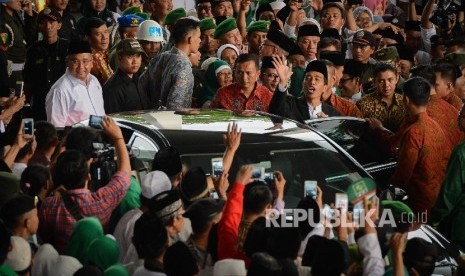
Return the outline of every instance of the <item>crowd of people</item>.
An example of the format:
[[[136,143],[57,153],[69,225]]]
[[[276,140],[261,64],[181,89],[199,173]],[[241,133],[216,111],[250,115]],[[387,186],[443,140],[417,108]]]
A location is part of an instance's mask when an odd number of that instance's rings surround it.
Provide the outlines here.
[[[423,0],[305,1],[195,0],[195,12],[173,7],[172,0],[82,0],[80,13],[65,0],[48,0],[44,8],[28,0],[0,0],[0,137],[2,157],[0,164],[0,275],[385,275],[431,275],[439,256],[435,246],[419,238],[407,239],[407,233],[425,222],[436,228],[458,248],[465,249],[465,107],[465,2]],[[188,168],[181,162],[180,153],[173,147],[160,149],[155,156],[151,171],[141,178],[134,174],[121,129],[107,114],[139,110],[175,110],[192,108],[215,108],[237,111],[252,110],[268,112],[304,123],[308,120],[336,116],[363,117],[372,131],[370,139],[387,154],[397,157],[397,167],[389,183],[406,191],[407,201],[375,200],[366,206],[366,221],[377,222],[380,210],[391,210],[398,224],[393,231],[368,223],[363,228],[351,223],[333,226],[323,211],[322,190],[318,189],[317,198],[303,198],[297,208],[318,214],[316,227],[304,222],[294,227],[269,227],[270,210],[279,216],[285,208],[284,198],[286,181],[281,172],[275,171],[272,186],[251,180],[252,166],[242,165],[232,186],[228,181],[234,154],[240,145],[241,130],[234,123],[226,132],[222,176],[210,177],[199,167]],[[102,116],[103,134],[115,146],[116,172],[106,183],[99,183],[91,173],[95,160],[95,143],[102,141],[101,133],[87,127],[68,128],[92,115]],[[25,124],[22,118],[33,118],[35,122],[33,137],[24,134]],[[465,273],[465,258],[457,255],[458,275]],[[353,214],[338,210],[337,216],[351,222]],[[426,220],[403,221],[405,214]],[[220,199],[212,199],[214,188]],[[65,128],[63,136],[56,131]]]

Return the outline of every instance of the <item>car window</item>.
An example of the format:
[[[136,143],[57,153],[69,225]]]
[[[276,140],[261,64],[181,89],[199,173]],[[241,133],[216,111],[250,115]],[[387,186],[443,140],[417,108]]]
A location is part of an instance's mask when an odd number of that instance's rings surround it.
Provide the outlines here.
[[[135,132],[130,142],[131,150],[131,154],[144,164],[142,165],[147,169],[151,169],[151,164],[155,155],[159,148],[152,141],[138,133]]]
[[[334,119],[330,120],[326,120],[308,123],[327,136],[348,152],[352,156],[361,164],[365,167],[367,167],[385,163],[394,160],[394,157],[386,154],[381,150],[377,142],[373,137],[373,134],[364,121],[347,119]]]
[[[265,173],[272,172],[276,170],[282,171],[286,180],[285,198],[286,208],[293,208],[304,196],[304,184],[305,180],[316,180],[323,191],[323,200],[326,202],[334,202],[335,193],[346,192],[347,188],[353,180],[357,180],[361,178],[360,169],[351,162],[344,156],[325,141],[318,141],[318,143],[313,142],[297,143],[296,145],[288,144],[282,144],[280,150],[275,143],[271,148],[268,144],[254,145],[249,144],[241,145],[235,156],[229,176],[229,181],[232,186],[237,172],[240,167],[245,164],[253,164],[264,168]],[[189,167],[200,166],[208,173],[212,173],[212,158],[223,157],[223,152],[209,152],[211,153],[193,154],[185,153],[181,156],[183,163]]]

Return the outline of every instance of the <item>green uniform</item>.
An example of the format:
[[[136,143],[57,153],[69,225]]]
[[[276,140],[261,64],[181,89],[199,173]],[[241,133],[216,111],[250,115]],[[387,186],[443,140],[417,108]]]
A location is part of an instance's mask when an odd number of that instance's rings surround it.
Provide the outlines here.
[[[432,210],[431,223],[434,227],[439,225],[439,230],[454,242],[460,241],[462,245],[465,243],[465,143],[460,143],[455,149],[451,155],[447,168],[445,177],[435,205]]]

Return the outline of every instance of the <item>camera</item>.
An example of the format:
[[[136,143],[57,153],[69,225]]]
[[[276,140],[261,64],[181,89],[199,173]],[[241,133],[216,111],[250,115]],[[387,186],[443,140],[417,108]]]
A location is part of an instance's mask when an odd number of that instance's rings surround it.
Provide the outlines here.
[[[437,9],[430,19],[431,22],[437,26],[438,26],[442,28],[447,28],[448,24],[454,21],[455,15],[459,10],[459,6],[454,2],[450,0],[440,0],[437,5]]]
[[[92,178],[90,185],[92,190],[96,191],[101,187],[106,185],[110,181],[111,177],[115,174],[117,170],[117,166],[115,158],[115,148],[108,144],[98,143],[93,143],[93,150],[91,157],[95,160],[90,167],[90,171]]]

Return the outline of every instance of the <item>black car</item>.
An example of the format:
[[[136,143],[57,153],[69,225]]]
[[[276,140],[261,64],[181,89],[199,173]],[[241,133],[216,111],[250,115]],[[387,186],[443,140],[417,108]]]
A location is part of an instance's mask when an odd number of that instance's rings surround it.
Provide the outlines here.
[[[260,112],[247,112],[239,114],[230,111],[216,110],[194,110],[192,111],[151,111],[131,112],[111,115],[121,127],[126,141],[132,153],[143,165],[139,170],[141,174],[151,168],[151,163],[155,154],[160,148],[172,145],[180,151],[183,164],[188,167],[201,166],[205,172],[212,173],[214,169],[213,161],[223,155],[225,149],[223,138],[229,123],[236,122],[242,131],[241,144],[235,156],[229,176],[229,182],[233,184],[237,170],[241,165],[252,164],[267,173],[277,170],[282,171],[286,180],[285,198],[286,208],[293,208],[304,196],[304,183],[307,179],[316,181],[323,191],[323,202],[334,202],[335,193],[345,193],[349,184],[363,177],[372,177],[346,150],[354,154],[358,158],[365,156],[361,163],[375,175],[379,171],[375,168],[386,168],[386,172],[395,167],[395,161],[390,163],[377,158],[377,154],[356,155],[365,151],[356,150],[361,136],[368,131],[363,120],[342,117],[311,122],[307,125]],[[433,243],[441,254],[435,272],[445,275],[452,275],[457,265],[455,259],[459,253],[440,233],[428,226],[423,225],[415,231],[409,232],[409,237],[421,237]],[[275,122],[283,121],[277,127]],[[80,123],[86,125],[88,121]]]

